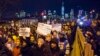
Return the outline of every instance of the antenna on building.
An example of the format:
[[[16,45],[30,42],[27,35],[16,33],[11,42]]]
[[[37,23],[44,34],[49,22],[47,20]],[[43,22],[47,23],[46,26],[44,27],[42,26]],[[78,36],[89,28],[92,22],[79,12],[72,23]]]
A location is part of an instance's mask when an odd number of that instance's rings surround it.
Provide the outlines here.
[[[64,19],[65,17],[64,18],[65,12],[64,2],[62,1],[61,13],[61,19]]]

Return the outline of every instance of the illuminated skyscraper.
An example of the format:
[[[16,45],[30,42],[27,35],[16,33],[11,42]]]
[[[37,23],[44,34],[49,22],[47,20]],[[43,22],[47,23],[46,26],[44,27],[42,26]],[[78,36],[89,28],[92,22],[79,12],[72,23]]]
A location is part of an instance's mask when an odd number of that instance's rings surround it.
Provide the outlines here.
[[[49,16],[53,14],[52,13],[51,10],[48,10],[48,14]]]
[[[62,17],[61,15],[61,19],[65,19],[64,18],[65,13],[63,12],[65,12],[64,3],[65,2],[62,2],[61,13]]]
[[[20,16],[21,18],[26,16],[26,12],[23,10],[21,11],[20,12]]]
[[[51,10],[48,10],[48,18],[51,19],[52,18],[52,14]]]
[[[88,19],[88,15],[86,10],[85,13],[85,18]]]
[[[71,9],[70,14],[70,19],[74,19],[74,9]]]
[[[65,17],[67,20],[69,16],[68,13],[65,13]]]
[[[54,10],[53,13],[53,15],[56,15],[56,10]]]
[[[97,12],[95,18],[96,20],[99,16],[99,14]]]
[[[26,16],[29,17],[32,15],[29,13],[28,12]]]
[[[57,14],[55,9],[53,12],[53,18],[56,18]]]
[[[83,10],[79,10],[78,13],[78,18],[79,20],[82,16]]]
[[[15,13],[15,15],[18,19],[20,17],[19,13]]]

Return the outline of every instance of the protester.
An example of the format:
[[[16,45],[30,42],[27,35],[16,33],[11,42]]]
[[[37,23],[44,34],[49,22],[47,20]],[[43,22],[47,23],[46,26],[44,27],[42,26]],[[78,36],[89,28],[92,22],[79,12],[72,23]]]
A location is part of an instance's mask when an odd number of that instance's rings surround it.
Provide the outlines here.
[[[45,49],[44,47],[45,52],[44,56],[52,56],[51,53],[52,55],[51,51],[50,46],[52,39],[52,38],[51,34],[48,34],[45,38],[45,44],[44,42],[45,45]]]
[[[60,56],[60,50],[58,46],[58,42],[56,40],[52,40],[50,46],[52,56]]]
[[[98,56],[100,56],[100,30],[96,32],[96,52]]]
[[[20,56],[21,55],[20,48],[20,41],[21,40],[17,39],[14,41],[15,45],[13,48],[13,56]]]
[[[36,48],[35,53],[36,56],[44,56],[45,52],[44,47],[45,49],[45,45],[44,42],[45,42],[43,38],[41,37],[37,39],[37,44]]]

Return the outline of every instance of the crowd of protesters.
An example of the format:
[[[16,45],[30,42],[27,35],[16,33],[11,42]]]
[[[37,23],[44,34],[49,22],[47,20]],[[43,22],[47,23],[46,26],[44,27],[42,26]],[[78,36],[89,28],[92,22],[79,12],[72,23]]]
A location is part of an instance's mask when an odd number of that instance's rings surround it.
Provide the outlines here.
[[[36,28],[34,31],[33,27],[31,30],[30,37],[26,37],[18,36],[18,29],[20,29],[16,26],[4,26],[0,25],[0,56],[70,56],[71,52],[73,48],[72,47],[74,41],[77,25],[77,23],[75,22],[66,22],[66,24],[63,24],[62,29],[62,31],[61,32],[53,31],[52,30],[51,34],[49,34],[46,36],[40,35],[35,32]],[[94,50],[94,55],[96,55],[100,56],[100,27],[99,25],[100,21],[98,20],[93,20],[91,23],[91,25],[87,27],[82,27],[81,25],[81,29],[85,37],[86,41],[92,45],[92,49]]]

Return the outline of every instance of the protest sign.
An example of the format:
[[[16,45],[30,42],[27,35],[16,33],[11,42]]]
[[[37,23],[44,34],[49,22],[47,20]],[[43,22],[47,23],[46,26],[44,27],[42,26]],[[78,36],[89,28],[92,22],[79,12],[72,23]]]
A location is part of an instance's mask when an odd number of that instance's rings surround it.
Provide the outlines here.
[[[53,24],[52,27],[52,31],[56,30],[56,31],[60,32],[62,27],[62,25],[60,24]]]
[[[42,23],[38,23],[37,33],[39,34],[46,35],[51,33],[52,25]]]
[[[30,28],[26,27],[27,28],[19,28],[19,36],[28,37],[30,37]]]

